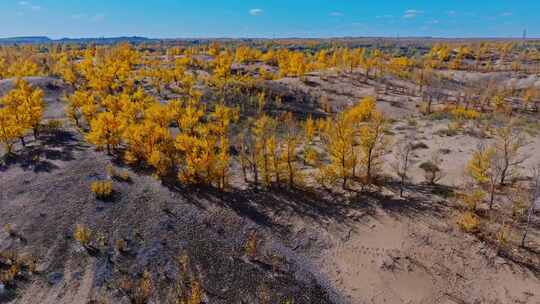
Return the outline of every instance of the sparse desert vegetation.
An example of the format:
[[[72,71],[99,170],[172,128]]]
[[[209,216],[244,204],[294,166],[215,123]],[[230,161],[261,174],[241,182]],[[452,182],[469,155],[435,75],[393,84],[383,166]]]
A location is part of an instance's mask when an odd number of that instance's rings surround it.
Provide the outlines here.
[[[0,302],[18,303],[70,303],[540,303],[540,124],[540,43],[536,40],[391,40],[349,39],[275,39],[187,41],[175,40],[104,44],[83,43],[0,45],[0,224]]]

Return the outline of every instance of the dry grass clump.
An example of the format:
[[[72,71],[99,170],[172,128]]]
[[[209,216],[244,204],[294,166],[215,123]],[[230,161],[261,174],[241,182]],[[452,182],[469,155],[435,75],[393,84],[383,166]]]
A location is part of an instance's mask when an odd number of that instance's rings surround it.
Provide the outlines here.
[[[47,132],[52,133],[59,131],[63,128],[64,124],[61,120],[53,119],[52,119],[48,121],[43,125],[43,129]]]
[[[123,253],[127,251],[127,242],[123,239],[118,239],[115,243],[115,249],[116,249],[118,253]]]
[[[90,229],[83,225],[79,224],[77,224],[74,233],[74,239],[79,242],[82,246],[86,247],[89,245],[91,238],[92,233]]]
[[[252,258],[256,257],[257,253],[257,237],[256,232],[252,232],[254,233],[251,233],[246,242],[245,247],[244,245],[245,252],[248,257]]]
[[[131,179],[131,178],[128,171],[118,171],[113,167],[114,166],[110,164],[106,166],[106,171],[109,177],[115,179],[119,181],[125,182],[129,182]]]
[[[0,272],[0,283],[4,284],[5,285],[12,283],[14,281],[21,269],[20,264],[16,263],[12,265],[6,270]]]
[[[112,181],[96,181],[91,184],[91,191],[95,194],[96,198],[101,199],[107,199],[111,197],[113,192],[113,186]]]
[[[11,224],[8,223],[4,225],[4,231],[11,237],[15,237],[16,235],[16,234],[15,230]]]
[[[473,120],[477,119],[481,117],[481,113],[477,111],[471,109],[467,109],[463,107],[460,106],[455,108],[451,110],[451,113],[454,118],[454,119],[463,120]]]
[[[14,251],[10,250],[0,252],[0,273],[0,284],[3,284],[7,286],[13,286],[16,279],[19,278],[27,278],[26,275],[36,273],[37,266],[38,262],[37,258],[33,256],[28,254],[19,255]]]
[[[439,166],[439,165],[432,161],[427,161],[422,163],[419,167],[424,171],[425,176],[425,180],[430,184],[436,184],[436,182],[440,180],[441,176],[441,170]]]
[[[202,290],[200,285],[201,284],[194,280],[191,283],[191,294],[188,304],[201,304],[202,302]]]
[[[480,221],[477,215],[469,211],[465,212],[464,212],[457,222],[459,226],[462,230],[466,232],[471,233],[478,231],[480,225]]]

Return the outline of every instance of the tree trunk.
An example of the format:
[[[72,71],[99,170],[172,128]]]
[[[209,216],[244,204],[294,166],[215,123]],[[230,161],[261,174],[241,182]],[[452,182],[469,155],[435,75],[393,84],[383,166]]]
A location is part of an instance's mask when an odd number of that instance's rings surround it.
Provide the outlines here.
[[[505,184],[506,176],[508,169],[508,164],[505,163],[505,165],[501,173],[500,184],[500,185],[504,185]]]
[[[266,141],[263,146],[263,151],[262,149],[263,157],[263,166],[264,174],[263,178],[264,178],[265,187],[269,186],[271,182],[270,178],[269,169],[269,164],[268,153],[266,145]]]
[[[341,160],[342,171],[343,179],[342,189],[343,187],[344,191],[347,187],[346,188],[347,182],[347,177],[345,157],[343,153],[342,155]]]
[[[367,168],[366,177],[366,181],[368,185],[371,183],[371,175],[372,159],[373,149],[370,149],[368,155]]]
[[[246,164],[244,163],[243,163],[241,165],[242,172],[244,179],[244,180],[247,184],[248,181],[247,172]]]
[[[536,202],[540,195],[540,176],[537,176],[536,179],[534,194],[533,195],[531,205],[528,210],[526,225],[524,229],[524,233],[521,242],[521,247],[525,247],[526,243],[526,239],[528,234],[530,223],[532,219],[536,203]]]
[[[33,134],[36,141],[37,141],[39,134],[39,126],[37,125],[33,127]]]
[[[400,197],[403,198],[404,196],[404,188],[405,178],[404,174],[401,178],[400,189]]]
[[[490,188],[490,199],[489,210],[492,210],[493,205],[494,201],[495,184],[496,183],[492,182]]]
[[[290,152],[289,150],[287,157],[287,162],[289,173],[289,187],[290,189],[294,188],[294,170],[290,154]],[[288,149],[290,149],[289,146]]]
[[[528,232],[529,224],[529,220],[528,218],[527,222],[521,242],[521,247],[525,248],[526,246],[526,239]]]
[[[256,164],[253,165],[254,181],[255,187],[258,187],[259,181],[258,173],[258,169]]]

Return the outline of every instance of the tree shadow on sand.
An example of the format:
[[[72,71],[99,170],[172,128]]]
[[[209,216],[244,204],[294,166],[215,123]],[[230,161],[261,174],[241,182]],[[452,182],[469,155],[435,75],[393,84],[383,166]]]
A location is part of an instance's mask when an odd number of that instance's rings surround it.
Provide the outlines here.
[[[280,233],[289,233],[290,220],[295,217],[305,219],[322,227],[326,227],[330,221],[351,227],[366,217],[379,218],[378,208],[384,210],[386,214],[394,217],[405,216],[418,219],[443,216],[444,206],[421,196],[416,195],[405,199],[398,198],[394,195],[384,195],[379,192],[361,191],[348,196],[311,189],[305,190],[273,187],[265,190],[251,188],[245,189],[234,189],[227,191],[223,191],[210,187],[189,187],[174,181],[164,184],[182,197],[185,201],[203,209],[207,208],[209,203],[232,210],[240,217],[249,219],[260,226],[266,227]],[[426,193],[433,190],[423,189]]]
[[[55,161],[70,161],[74,160],[74,152],[83,150],[85,148],[81,144],[79,139],[70,131],[59,130],[54,132],[44,133],[39,137],[39,142],[33,141],[29,142],[26,146],[13,153],[4,156],[2,162],[0,162],[0,172],[5,171],[12,167],[17,166],[26,171],[33,171],[36,173],[51,172],[59,167],[52,162]]]

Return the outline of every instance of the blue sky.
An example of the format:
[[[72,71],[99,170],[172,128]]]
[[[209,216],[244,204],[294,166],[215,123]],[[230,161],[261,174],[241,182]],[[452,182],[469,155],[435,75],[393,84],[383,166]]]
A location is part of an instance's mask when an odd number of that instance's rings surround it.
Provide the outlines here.
[[[0,37],[43,35],[54,38],[69,37],[91,37],[135,35],[159,38],[204,37],[323,37],[350,36],[428,36],[451,37],[520,37],[526,27],[529,37],[540,37],[540,0],[449,0],[445,1],[429,0],[408,1],[402,0],[373,1],[351,0],[212,0],[61,0],[0,0]]]

